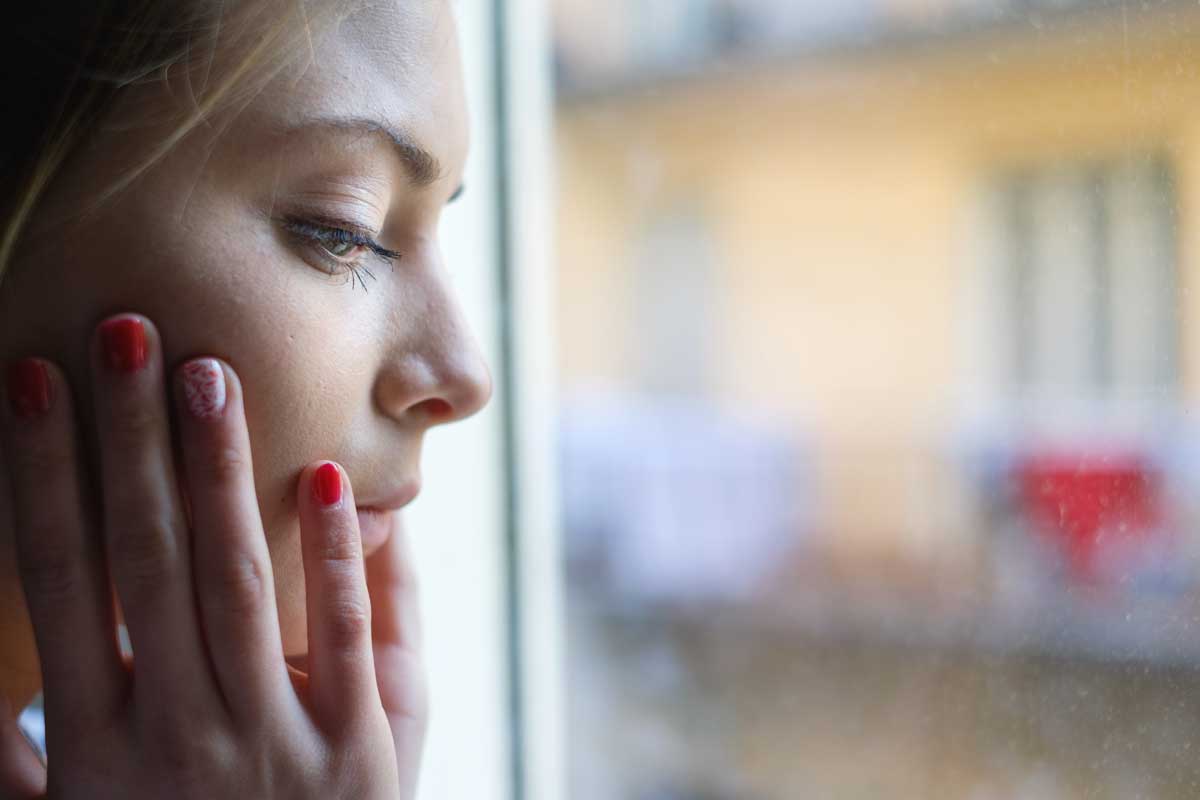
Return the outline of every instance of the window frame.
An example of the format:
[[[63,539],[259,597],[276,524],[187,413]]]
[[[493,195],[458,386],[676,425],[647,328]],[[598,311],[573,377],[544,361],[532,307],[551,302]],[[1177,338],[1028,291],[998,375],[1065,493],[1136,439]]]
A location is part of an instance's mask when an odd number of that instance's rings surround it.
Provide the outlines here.
[[[430,432],[422,462],[426,489],[406,515],[421,589],[425,657],[432,709],[417,798],[471,797],[486,800],[556,800],[564,795],[559,564],[553,437],[553,393],[550,266],[551,61],[548,16],[544,0],[456,4],[474,145],[464,182],[469,191],[446,212],[440,236],[456,294],[493,375],[494,389],[490,406],[468,421]]]

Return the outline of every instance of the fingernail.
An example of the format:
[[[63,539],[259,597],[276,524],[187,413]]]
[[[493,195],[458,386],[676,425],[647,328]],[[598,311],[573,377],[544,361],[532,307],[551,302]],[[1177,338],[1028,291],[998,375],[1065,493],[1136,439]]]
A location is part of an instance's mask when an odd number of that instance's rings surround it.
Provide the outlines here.
[[[44,363],[36,359],[28,358],[12,363],[7,370],[7,387],[10,405],[15,416],[24,419],[31,419],[41,416],[50,410],[52,398],[49,376]]]
[[[226,400],[226,386],[224,370],[216,359],[207,358],[189,361],[181,368],[186,405],[191,414],[200,419],[214,419],[219,417],[225,408]]]
[[[146,364],[146,344],[145,329],[141,320],[136,318],[123,317],[104,322],[100,327],[103,349],[108,367],[116,372],[132,373],[141,369]]]
[[[342,499],[342,482],[340,470],[333,463],[326,463],[317,469],[313,482],[314,492],[318,500],[326,507],[336,506]]]

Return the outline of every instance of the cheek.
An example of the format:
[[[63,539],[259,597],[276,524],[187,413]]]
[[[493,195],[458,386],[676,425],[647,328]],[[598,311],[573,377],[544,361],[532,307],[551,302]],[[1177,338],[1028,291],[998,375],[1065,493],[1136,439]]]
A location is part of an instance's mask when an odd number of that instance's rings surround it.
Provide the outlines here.
[[[7,281],[8,298],[0,293],[0,306],[15,310],[0,319],[5,345],[33,347],[67,364],[74,380],[87,381],[86,348],[92,325],[105,315],[125,310],[143,313],[156,323],[163,338],[167,370],[186,359],[207,354],[232,364],[242,383],[254,465],[255,488],[272,559],[280,616],[289,652],[303,652],[305,626],[303,577],[294,491],[297,477],[306,465],[318,459],[353,460],[354,428],[369,415],[372,361],[377,356],[367,295],[326,276],[282,248],[270,229],[228,199],[200,190],[192,195],[187,224],[157,208],[114,205],[112,216],[67,239],[25,283]],[[40,305],[26,300],[48,298],[44,285],[69,285],[73,291]]]
[[[305,650],[304,584],[294,492],[297,477],[306,464],[324,458],[343,460],[352,456],[353,429],[369,410],[373,359],[379,351],[371,346],[366,296],[320,274],[283,250],[267,229],[227,200],[199,191],[192,195],[187,224],[160,209],[114,204],[112,216],[59,242],[34,273],[8,276],[0,301],[0,332],[5,348],[36,350],[64,363],[76,384],[86,388],[86,350],[92,324],[117,311],[137,311],[155,322],[163,337],[167,370],[185,359],[203,355],[221,357],[233,366],[242,382],[254,464],[255,488],[271,555],[281,622],[288,653]],[[44,291],[46,285],[71,286],[71,291],[56,297]],[[157,189],[133,196],[177,196]],[[363,327],[354,335],[350,320]]]
[[[277,604],[285,651],[289,655],[307,652],[305,591],[296,492],[297,478],[306,465],[321,459],[347,460],[358,402],[350,388],[358,385],[338,373],[333,355],[310,341],[303,328],[278,340],[266,329],[240,340],[239,349],[231,354],[243,384],[258,500],[272,562]],[[268,346],[249,347],[251,340]]]
[[[307,652],[307,621],[305,588],[300,545],[298,521],[290,520],[266,528],[268,544],[271,555],[272,570],[281,635],[285,654],[293,655]]]
[[[271,557],[279,616],[286,652],[301,653],[306,651],[305,593],[295,492],[298,476],[307,464],[320,459],[346,460],[355,422],[369,393],[367,355],[370,349],[345,340],[343,320],[354,317],[353,301],[363,298],[302,264],[289,262],[286,255],[259,246],[257,259],[235,247],[213,248],[201,244],[217,234],[191,229],[189,239],[159,250],[160,258],[128,263],[117,288],[126,292],[104,300],[113,307],[137,310],[154,320],[162,334],[168,367],[202,354],[222,358],[233,367],[241,383],[254,468],[255,490]],[[254,241],[251,231],[241,231],[240,237],[227,235],[225,241]]]
[[[336,367],[334,355],[313,345],[303,328],[290,335],[273,328],[246,331],[230,343],[228,357],[242,383],[257,491],[266,526],[276,527],[296,518],[295,486],[299,474],[308,464],[321,459],[343,459],[361,403],[359,396],[364,387]]]
[[[229,339],[227,356],[242,381],[254,466],[255,486],[271,557],[281,629],[287,654],[306,653],[306,611],[299,523],[295,493],[299,474],[310,463],[327,458],[352,463],[356,425],[369,394],[368,367],[362,354],[370,348],[358,348],[331,335],[340,326],[320,309],[338,305],[321,299],[348,290],[343,287],[317,285],[301,304],[293,291],[290,307],[296,315],[267,325],[265,316],[240,321],[238,335]]]

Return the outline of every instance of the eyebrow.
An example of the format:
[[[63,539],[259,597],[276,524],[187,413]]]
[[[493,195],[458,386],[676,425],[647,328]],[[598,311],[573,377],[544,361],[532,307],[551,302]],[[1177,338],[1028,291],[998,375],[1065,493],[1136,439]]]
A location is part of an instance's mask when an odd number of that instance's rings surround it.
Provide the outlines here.
[[[349,116],[322,116],[305,118],[294,124],[286,127],[283,132],[288,134],[310,129],[323,129],[379,137],[386,141],[400,160],[413,183],[422,188],[430,186],[442,176],[443,168],[439,160],[406,131],[383,120],[369,117]],[[459,186],[451,199],[455,199],[461,194],[463,187]]]

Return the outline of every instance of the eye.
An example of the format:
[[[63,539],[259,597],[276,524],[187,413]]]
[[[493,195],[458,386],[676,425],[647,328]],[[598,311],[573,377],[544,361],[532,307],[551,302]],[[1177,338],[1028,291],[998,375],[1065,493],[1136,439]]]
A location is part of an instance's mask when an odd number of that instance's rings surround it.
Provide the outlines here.
[[[337,242],[322,242],[321,247],[334,256],[340,258],[344,258],[352,254],[359,246],[350,241],[339,241]]]
[[[362,262],[368,254],[389,265],[402,257],[401,253],[385,248],[374,239],[372,233],[361,230],[356,224],[344,221],[326,220],[317,221],[291,217],[277,220],[282,227],[305,245],[315,257],[324,262],[322,266],[332,275],[344,271],[349,271],[352,286],[355,281],[362,281],[365,290],[366,286],[363,276],[375,278],[374,273]]]

